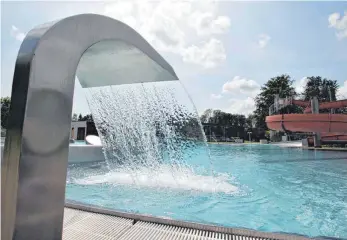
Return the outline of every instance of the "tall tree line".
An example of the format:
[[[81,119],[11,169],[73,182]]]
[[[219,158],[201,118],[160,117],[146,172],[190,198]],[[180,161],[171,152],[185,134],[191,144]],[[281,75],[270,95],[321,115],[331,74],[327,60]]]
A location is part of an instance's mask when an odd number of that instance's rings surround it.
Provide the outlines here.
[[[9,116],[10,106],[11,101],[10,97],[1,97],[1,127],[5,129],[7,128],[7,124]]]
[[[254,131],[252,126],[254,117],[255,116],[251,115],[247,117],[241,114],[233,114],[224,112],[220,110],[207,109],[201,116],[200,119],[204,127],[205,134],[208,136],[212,135],[219,139],[234,137],[247,138],[249,131]],[[253,137],[257,137],[254,132]]]
[[[318,98],[319,102],[323,102],[336,101],[338,96],[336,96],[339,86],[336,80],[329,79],[318,76],[314,76],[308,77],[302,93],[298,93],[295,91],[294,84],[295,81],[288,75],[281,75],[276,77],[272,78],[263,85],[260,92],[255,99],[255,104],[256,108],[254,114],[257,120],[257,127],[260,128],[267,129],[265,121],[265,117],[269,114],[269,108],[274,102],[274,98],[275,94],[278,94],[280,98],[290,97],[294,97],[297,99],[308,101],[314,97]],[[283,109],[282,108],[280,113],[303,113],[303,108],[293,105],[291,105]],[[337,109],[336,112],[345,112],[345,109]],[[327,110],[322,110],[319,112],[329,112],[328,108]]]
[[[261,87],[260,92],[255,98],[255,104],[256,108],[252,115],[246,116],[239,114],[233,114],[224,112],[220,110],[207,109],[201,116],[201,122],[204,124],[214,124],[213,133],[217,135],[224,135],[225,131],[231,136],[248,137],[247,132],[252,131],[254,137],[259,138],[264,137],[267,130],[268,130],[265,121],[266,116],[269,114],[269,108],[274,102],[274,98],[275,94],[278,94],[280,98],[283,98],[292,96],[298,99],[309,101],[312,97],[316,96],[320,102],[337,101],[337,93],[339,86],[336,80],[329,79],[318,76],[314,76],[308,77],[306,84],[302,93],[296,93],[294,85],[295,81],[289,75],[283,74],[270,79]],[[1,97],[1,127],[6,129],[8,120],[11,100],[10,97]],[[90,134],[97,134],[93,118],[91,114],[84,115],[80,114],[73,114],[72,119],[74,121],[87,121],[88,127],[92,133]],[[300,107],[292,105],[280,110],[283,113],[300,113],[304,110]],[[334,110],[337,113],[347,113],[347,108]],[[321,112],[329,112],[329,110],[321,110]],[[222,126],[227,126],[227,128],[223,128]],[[192,122],[189,123],[191,126]]]
[[[256,127],[260,129],[267,129],[265,119],[269,114],[269,110],[270,106],[274,103],[274,98],[275,94],[278,94],[280,98],[283,98],[291,96],[298,96],[293,85],[295,81],[288,75],[281,75],[270,79],[261,87],[260,92],[255,98],[255,104],[256,108],[254,112],[254,115],[256,119]],[[281,110],[282,112],[293,113],[298,113],[303,110],[296,106],[289,106]]]
[[[218,126],[228,125],[233,127],[234,131],[228,132],[234,136],[238,136],[235,134],[242,132],[241,135],[246,136],[248,132],[252,132],[252,136],[257,139],[265,137],[268,130],[265,119],[269,114],[269,108],[274,102],[275,95],[278,94],[280,98],[293,97],[296,99],[308,101],[314,97],[318,98],[319,102],[337,101],[337,93],[339,86],[336,80],[329,79],[318,76],[312,76],[308,77],[302,93],[295,92],[295,80],[286,74],[283,74],[270,79],[261,87],[260,92],[255,98],[255,106],[256,108],[252,114],[246,117],[246,116],[236,114],[226,113],[219,110],[208,109],[202,114],[201,119],[202,123],[213,123],[217,125],[212,132],[215,134],[221,134],[221,130],[219,130]],[[294,105],[290,105],[280,110],[280,113],[303,113],[303,108]],[[337,109],[336,108],[335,113],[347,113],[347,108]],[[329,108],[324,110],[320,110],[321,113],[330,112]]]

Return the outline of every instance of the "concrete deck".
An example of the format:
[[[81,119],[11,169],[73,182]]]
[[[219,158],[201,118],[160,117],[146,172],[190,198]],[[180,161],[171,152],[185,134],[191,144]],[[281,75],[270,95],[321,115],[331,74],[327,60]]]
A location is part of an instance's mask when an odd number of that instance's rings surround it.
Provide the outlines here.
[[[120,239],[124,240],[129,239],[147,239],[151,240],[160,239],[200,239],[210,240],[217,239],[240,240],[282,240],[286,239],[295,240],[308,240],[309,238],[302,236],[277,233],[268,233],[255,231],[246,229],[230,228],[193,223],[159,218],[148,216],[117,212],[110,212],[110,214],[105,214],[108,210],[101,211],[102,213],[97,213],[98,210],[89,211],[76,209],[69,207],[65,208],[63,231],[63,240],[103,240]],[[121,215],[130,216],[128,218]]]

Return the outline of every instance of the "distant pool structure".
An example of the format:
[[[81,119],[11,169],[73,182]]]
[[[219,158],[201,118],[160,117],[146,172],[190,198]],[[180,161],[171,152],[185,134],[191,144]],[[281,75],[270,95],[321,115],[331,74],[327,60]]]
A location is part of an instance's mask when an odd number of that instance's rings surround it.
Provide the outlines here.
[[[216,145],[209,145],[213,162],[213,170],[216,177],[212,179],[208,171],[210,164],[209,160],[204,153],[204,149],[196,149],[197,153],[188,163],[191,168],[187,168],[174,178],[170,170],[164,164],[155,175],[149,171],[135,171],[119,168],[110,173],[105,163],[70,165],[68,171],[66,198],[90,204],[126,211],[198,222],[219,224],[224,226],[249,228],[263,231],[296,233],[311,236],[347,237],[347,176],[347,157],[345,152],[330,152],[308,151],[269,145]]]

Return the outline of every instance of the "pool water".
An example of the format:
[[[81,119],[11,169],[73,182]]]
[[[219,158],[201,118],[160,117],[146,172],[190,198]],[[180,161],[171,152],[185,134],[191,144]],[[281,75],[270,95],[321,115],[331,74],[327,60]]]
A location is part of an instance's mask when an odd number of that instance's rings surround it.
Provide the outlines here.
[[[109,173],[105,163],[74,166],[69,166],[66,193],[66,198],[82,202],[119,210],[205,223],[209,223],[232,227],[240,227],[272,232],[281,232],[294,233],[312,236],[323,236],[347,238],[347,152],[312,151],[268,145],[234,145],[214,144],[209,146],[211,151],[212,163],[215,178],[211,177],[210,167],[211,163],[208,157],[202,153],[190,160],[189,164],[194,167],[185,170],[176,172],[168,166],[163,166],[154,173],[145,168],[134,172],[121,168]]]
[[[72,143],[69,144],[71,145],[86,145],[86,141],[84,140],[76,140]]]

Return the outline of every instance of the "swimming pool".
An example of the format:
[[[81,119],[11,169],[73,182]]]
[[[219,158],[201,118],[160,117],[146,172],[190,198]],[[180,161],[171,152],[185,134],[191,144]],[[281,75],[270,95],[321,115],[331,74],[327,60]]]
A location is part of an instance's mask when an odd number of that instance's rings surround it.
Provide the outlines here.
[[[194,172],[187,168],[186,171],[172,174],[172,169],[165,165],[154,173],[144,169],[140,171],[130,174],[127,169],[118,169],[111,173],[107,169],[105,163],[69,166],[66,193],[66,198],[82,202],[119,210],[168,217],[175,219],[217,224],[233,227],[244,227],[263,231],[295,233],[313,236],[347,237],[347,152],[329,152],[311,151],[267,145],[214,145],[209,146],[211,151],[213,171],[216,177],[212,179],[208,169],[211,164],[208,157],[204,154],[198,155],[188,163],[193,166]],[[138,184],[133,184],[135,179]]]

